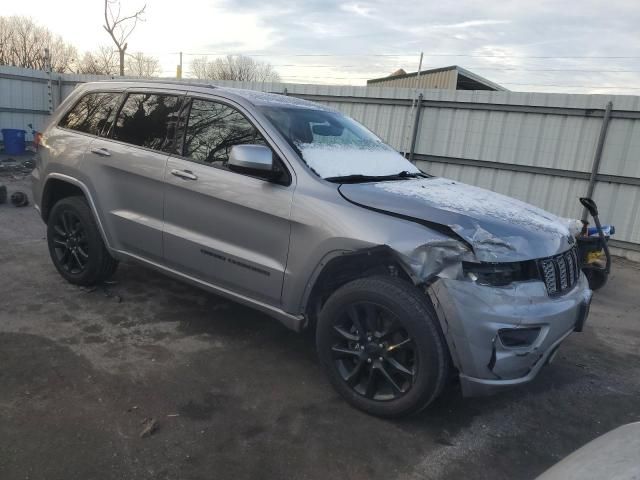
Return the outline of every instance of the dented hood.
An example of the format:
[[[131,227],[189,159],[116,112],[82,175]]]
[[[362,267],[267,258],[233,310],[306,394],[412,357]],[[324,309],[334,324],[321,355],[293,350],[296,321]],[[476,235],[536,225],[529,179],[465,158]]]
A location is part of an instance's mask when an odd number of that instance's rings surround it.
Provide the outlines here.
[[[519,261],[547,257],[566,250],[575,242],[566,225],[566,220],[524,202],[497,193],[444,178],[433,177],[372,183],[344,184],[339,187],[340,193],[348,200],[361,206],[405,217],[436,227],[446,227],[472,246],[477,260],[489,262]]]

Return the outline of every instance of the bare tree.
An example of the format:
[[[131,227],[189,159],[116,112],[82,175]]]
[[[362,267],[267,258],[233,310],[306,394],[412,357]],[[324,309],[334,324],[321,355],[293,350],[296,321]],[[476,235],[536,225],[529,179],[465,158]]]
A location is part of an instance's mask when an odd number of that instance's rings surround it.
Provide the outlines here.
[[[60,37],[55,36],[49,41],[49,47],[52,71],[61,72],[68,72],[73,71],[74,65],[76,64],[78,57],[78,51],[74,46],[67,43]]]
[[[77,50],[71,45],[67,43],[59,36],[52,33],[47,29],[37,24],[28,17],[13,16],[9,17],[0,17],[0,64],[43,70],[45,66],[44,50],[49,48],[52,70],[58,72],[72,71],[74,63],[77,57]]]
[[[26,17],[20,17],[16,16],[9,19],[12,30],[12,44],[11,48],[13,55],[13,61],[15,66],[38,69],[43,69],[44,65],[44,59],[43,54],[46,43],[44,29],[35,24],[32,20]]]
[[[131,15],[123,15],[121,12],[121,5],[119,0],[104,0],[104,17],[105,23],[103,27],[110,36],[115,44],[119,54],[119,63],[120,75],[123,76],[125,68],[125,53],[128,47],[127,41],[139,21],[144,21],[143,15],[146,8],[146,4],[140,9]]]
[[[13,33],[12,28],[10,22],[11,17],[0,17],[0,65],[11,65],[14,63],[12,61],[13,57],[12,53]]]
[[[220,80],[255,81],[259,81],[276,82],[280,81],[280,76],[270,63],[255,60],[251,57],[240,55],[235,56],[228,55],[224,58],[220,58],[210,61],[205,57],[200,57],[193,60],[191,64],[191,74],[197,79]]]
[[[117,52],[112,47],[102,46],[92,52],[85,52],[77,67],[78,73],[100,75],[113,75],[117,74],[119,69]]]
[[[191,68],[190,73],[194,78],[203,80],[205,79],[209,79],[208,74],[208,70],[210,63],[205,55],[204,57],[199,57],[194,59],[191,63]]]
[[[157,58],[150,56],[145,56],[142,52],[138,52],[132,55],[128,55],[126,62],[126,74],[131,76],[144,77],[151,77],[158,76],[161,70],[159,61]]]

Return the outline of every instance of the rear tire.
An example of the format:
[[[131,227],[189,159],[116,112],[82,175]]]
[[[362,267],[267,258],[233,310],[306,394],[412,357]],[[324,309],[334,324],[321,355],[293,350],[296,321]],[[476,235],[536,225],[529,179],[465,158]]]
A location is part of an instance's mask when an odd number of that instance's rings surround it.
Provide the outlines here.
[[[319,358],[334,388],[353,406],[370,414],[383,417],[398,417],[418,412],[430,404],[442,391],[450,375],[451,365],[449,354],[435,311],[425,294],[407,282],[397,278],[385,276],[374,276],[355,280],[343,286],[333,293],[323,307],[319,317],[316,333],[316,341]]]
[[[118,262],[108,252],[101,237],[91,209],[83,197],[75,196],[61,199],[52,208],[47,224],[47,240],[50,255],[55,266],[62,277],[72,284],[87,286],[98,284],[108,279],[117,269]]]

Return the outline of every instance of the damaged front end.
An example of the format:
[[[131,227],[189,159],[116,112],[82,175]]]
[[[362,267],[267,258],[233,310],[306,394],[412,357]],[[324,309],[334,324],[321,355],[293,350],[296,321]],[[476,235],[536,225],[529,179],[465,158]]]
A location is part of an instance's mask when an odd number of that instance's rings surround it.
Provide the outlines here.
[[[442,279],[430,285],[427,290],[440,319],[453,358],[459,371],[464,395],[476,395],[489,393],[497,387],[514,385],[530,381],[554,354],[559,344],[585,320],[592,297],[585,278],[581,276],[575,288],[562,297],[550,298],[542,281],[515,282],[507,286],[493,287],[464,280]]]
[[[475,253],[469,245],[454,239],[438,239],[397,256],[417,284],[421,284],[434,305],[454,363],[459,372],[464,396],[488,394],[500,387],[510,386],[530,381],[552,357],[560,343],[574,330],[580,330],[588,312],[591,296],[586,279],[580,272],[577,263],[570,265],[569,255],[552,257],[551,261],[562,260],[565,274],[558,283],[564,290],[552,293],[541,269],[548,259],[507,262],[478,262]]]
[[[341,187],[340,192],[353,203],[423,225],[429,232],[418,246],[390,245],[416,285],[421,285],[434,304],[454,363],[459,371],[464,395],[488,394],[499,387],[529,382],[552,357],[561,342],[574,330],[580,331],[587,315],[592,295],[585,277],[581,271],[574,237],[560,218],[529,205],[485,190],[444,179],[429,178],[409,181],[380,183],[373,186],[351,185]]]

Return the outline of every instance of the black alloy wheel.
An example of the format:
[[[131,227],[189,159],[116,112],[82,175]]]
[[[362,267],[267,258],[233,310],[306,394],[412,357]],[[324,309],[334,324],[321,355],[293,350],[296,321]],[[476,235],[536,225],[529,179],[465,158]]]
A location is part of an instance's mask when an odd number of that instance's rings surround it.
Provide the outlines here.
[[[406,330],[400,323],[396,315],[383,305],[369,302],[360,302],[349,305],[336,320],[333,326],[334,342],[332,349],[335,365],[344,381],[357,393],[367,398],[379,401],[394,400],[406,394],[413,385],[418,366],[418,358],[415,344]]]
[[[86,269],[89,258],[90,251],[86,231],[82,224],[81,220],[76,213],[69,210],[64,210],[54,219],[53,228],[53,248],[57,259],[62,268],[71,274],[75,275],[80,274]]]
[[[83,197],[75,196],[61,199],[52,208],[47,220],[47,240],[50,256],[57,270],[68,282],[78,285],[88,286],[97,284],[109,278],[116,270],[118,263],[110,254],[103,242],[97,223],[87,202]]]
[[[425,292],[406,280],[389,276],[377,275],[354,280],[338,288],[325,302],[320,312],[316,326],[316,345],[319,359],[333,386],[342,397],[357,408],[374,415],[390,418],[412,414],[426,407],[440,394],[452,371],[450,354],[437,315]]]

